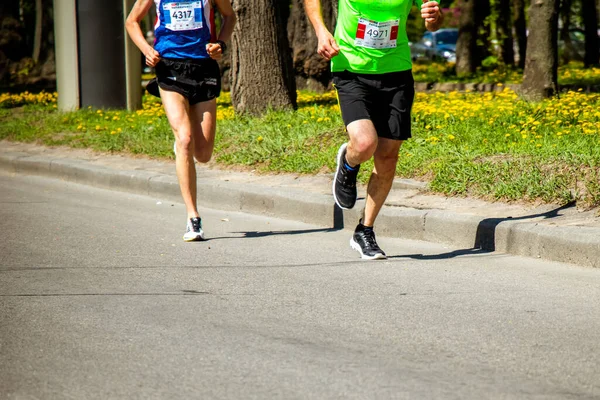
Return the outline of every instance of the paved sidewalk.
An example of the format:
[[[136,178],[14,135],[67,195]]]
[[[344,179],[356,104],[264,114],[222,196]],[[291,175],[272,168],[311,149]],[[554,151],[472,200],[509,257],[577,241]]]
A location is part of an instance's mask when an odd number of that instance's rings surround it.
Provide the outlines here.
[[[392,192],[376,223],[377,235],[443,243],[461,249],[455,252],[495,251],[600,268],[600,214],[598,210],[581,211],[575,206],[528,206],[487,202],[470,199],[450,198],[426,193],[426,185],[415,181],[396,180]],[[291,219],[328,227],[354,229],[364,205],[364,198],[359,200],[354,210],[344,212],[335,206],[331,192],[332,175],[300,176],[286,174],[268,175],[219,169],[213,166],[197,166],[200,209],[204,207],[257,213]],[[173,161],[94,153],[90,151],[48,147],[2,141],[0,145],[0,171],[4,173],[17,173],[41,175],[109,189],[148,195],[163,201],[181,202]],[[359,195],[364,196],[364,187],[359,189]]]

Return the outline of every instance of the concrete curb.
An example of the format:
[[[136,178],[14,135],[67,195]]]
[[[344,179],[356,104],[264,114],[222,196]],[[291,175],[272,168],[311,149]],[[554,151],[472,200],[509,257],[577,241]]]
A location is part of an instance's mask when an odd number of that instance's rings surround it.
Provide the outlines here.
[[[384,206],[377,221],[377,231],[379,235],[441,243],[464,249],[449,253],[448,257],[464,253],[498,251],[510,254],[576,264],[581,266],[600,267],[600,228],[569,226],[565,227],[543,225],[531,220],[524,221],[506,218],[489,218],[434,209],[422,210],[406,207]],[[231,182],[201,177],[198,181],[200,203],[211,208],[260,214],[295,220],[336,229],[348,228],[353,229],[364,205],[364,200],[360,200],[353,210],[344,211],[334,206],[331,196],[303,191],[299,188],[281,188],[251,183]],[[181,201],[177,178],[173,175],[141,170],[119,170],[93,164],[85,160],[78,160],[29,155],[25,153],[0,153],[0,169],[13,174],[28,174],[44,176],[106,189],[135,193],[177,202]],[[410,189],[421,188],[419,184],[398,180],[393,187]]]

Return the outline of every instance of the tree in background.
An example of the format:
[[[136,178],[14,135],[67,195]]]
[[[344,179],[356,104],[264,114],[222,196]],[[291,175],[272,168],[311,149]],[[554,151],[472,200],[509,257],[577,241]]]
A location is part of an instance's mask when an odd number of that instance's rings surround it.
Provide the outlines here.
[[[511,0],[495,0],[494,5],[496,18],[496,36],[499,42],[500,48],[499,60],[503,63],[510,66],[514,65],[515,58],[514,49],[514,43],[512,31],[511,10]]]
[[[232,39],[231,68],[231,97],[234,108],[238,113],[260,114],[270,109],[296,109],[296,89],[290,47],[285,29],[289,15],[289,2],[284,0],[235,0],[232,5],[237,16],[237,22]]]
[[[492,20],[493,18],[492,13],[491,0],[477,0],[475,18],[475,22],[477,29],[477,54],[478,67],[481,66],[482,61],[493,54],[493,45],[491,41],[492,37]]]
[[[527,38],[526,16],[525,11],[525,0],[513,0],[513,7],[512,11],[513,15],[513,24],[515,35],[517,39],[518,55],[518,62],[517,64],[520,69],[524,68],[526,56]]]
[[[41,50],[42,32],[42,19],[43,11],[42,0],[35,0],[35,27],[33,45],[33,52],[32,57],[35,62],[38,62],[40,55]]]
[[[573,7],[573,0],[561,0],[559,15],[560,13],[560,26],[559,37],[563,44],[562,50],[559,55],[563,64],[570,60],[583,61],[581,55],[577,52],[571,39],[570,31],[572,23]]]
[[[527,46],[526,58],[521,95],[527,100],[537,101],[555,95],[558,90],[557,78],[558,60],[557,43],[559,0],[531,0],[529,11],[529,36]]]
[[[586,67],[600,64],[599,53],[600,41],[598,35],[598,29],[597,0],[582,0],[582,16],[585,34],[585,50],[584,63]]]
[[[461,9],[459,31],[456,49],[456,55],[457,59],[456,68],[456,72],[458,76],[468,75],[474,73],[477,67],[476,44],[477,29],[475,22],[476,5],[476,0],[463,0],[461,4]]]
[[[459,35],[456,50],[457,59],[456,70],[458,76],[468,75],[474,73],[481,64],[482,61],[489,53],[488,45],[489,41],[489,25],[484,24],[490,13],[490,4],[489,0],[463,0],[459,3],[461,8],[459,27]]]
[[[288,38],[292,48],[292,57],[295,76],[298,88],[305,88],[311,90],[321,91],[328,88],[331,75],[330,72],[330,62],[326,60],[317,53],[318,41],[315,33],[306,15],[303,0],[292,0],[291,13],[287,26]],[[333,32],[336,23],[337,7],[337,0],[322,0],[321,5],[323,20],[328,29]]]
[[[28,90],[45,89],[53,89],[55,72],[54,51],[52,0],[23,0],[19,1],[5,1],[0,4],[0,84],[5,85],[16,85],[20,90],[24,85]]]

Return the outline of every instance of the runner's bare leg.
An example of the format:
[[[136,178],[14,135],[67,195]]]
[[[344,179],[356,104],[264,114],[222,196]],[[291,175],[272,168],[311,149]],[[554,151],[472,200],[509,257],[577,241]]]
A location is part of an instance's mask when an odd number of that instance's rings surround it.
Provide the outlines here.
[[[197,161],[201,163],[206,163],[210,161],[213,152],[216,127],[216,98],[205,102],[198,103],[190,107],[189,113],[194,141],[194,154]]]
[[[399,149],[403,141],[383,138],[379,138],[379,143],[376,151],[374,155],[374,168],[369,180],[363,221],[363,225],[368,226],[373,226],[374,222],[386,200],[392,186],[395,175],[398,158]]]
[[[177,154],[176,155],[176,171],[183,200],[186,207],[188,218],[198,217],[197,202],[196,171],[194,161],[194,151],[195,147],[192,123],[192,119],[190,115],[190,108],[188,100],[180,94],[172,91],[167,91],[160,89],[161,98],[163,102],[164,109],[176,139]]]

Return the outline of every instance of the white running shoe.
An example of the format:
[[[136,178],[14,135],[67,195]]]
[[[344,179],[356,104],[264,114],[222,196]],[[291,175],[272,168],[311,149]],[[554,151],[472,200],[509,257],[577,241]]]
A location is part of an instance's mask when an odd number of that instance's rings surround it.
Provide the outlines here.
[[[202,221],[200,217],[195,217],[189,219],[187,223],[186,231],[183,237],[183,240],[188,242],[193,241],[201,241],[205,240],[204,233],[202,229]]]

